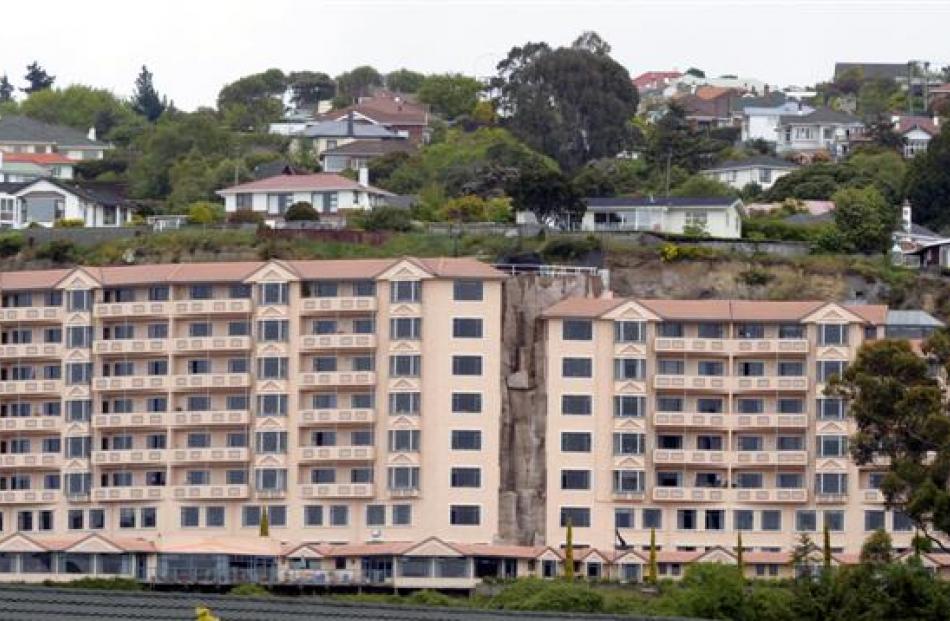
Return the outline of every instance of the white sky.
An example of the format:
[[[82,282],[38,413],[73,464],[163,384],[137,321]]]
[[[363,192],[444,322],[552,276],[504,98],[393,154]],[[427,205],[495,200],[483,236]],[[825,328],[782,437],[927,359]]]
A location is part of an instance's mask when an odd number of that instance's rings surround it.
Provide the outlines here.
[[[921,58],[950,65],[950,0],[413,0],[169,0],[147,3],[136,0],[47,0],[43,2],[3,3],[0,19],[0,71],[21,87],[25,66],[35,59],[56,78],[57,87],[75,82],[108,88],[126,97],[143,62],[154,72],[157,88],[184,109],[213,104],[221,85],[236,78],[273,67],[289,70],[315,70],[335,74],[364,63],[385,72],[402,66],[425,72],[455,71],[486,76],[513,45],[544,40],[555,46],[569,43],[583,30],[595,30],[613,46],[613,56],[634,75],[643,71],[698,66],[712,76],[728,73],[757,78],[773,84],[810,84],[830,77],[835,60],[895,62]]]

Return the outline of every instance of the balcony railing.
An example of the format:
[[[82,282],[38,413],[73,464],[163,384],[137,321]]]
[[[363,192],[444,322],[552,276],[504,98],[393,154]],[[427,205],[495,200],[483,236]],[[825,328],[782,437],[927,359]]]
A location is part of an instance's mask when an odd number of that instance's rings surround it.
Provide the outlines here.
[[[728,494],[728,489],[712,487],[707,488],[701,487],[658,487],[653,488],[652,499],[657,502],[723,502]]]
[[[246,448],[235,448],[215,447],[217,448],[185,449],[174,449],[170,451],[171,455],[171,462],[174,464],[183,464],[217,462],[217,463],[234,462],[245,462],[249,460],[249,450]]]
[[[21,308],[10,308],[0,309],[0,322],[9,322],[13,323],[34,322],[62,323],[64,315],[64,309],[61,307],[23,307]]]
[[[93,417],[93,426],[97,428],[161,428],[167,426],[167,413],[138,413],[116,414],[98,414]]]
[[[172,494],[175,500],[194,500],[233,499],[237,500],[249,498],[250,493],[250,489],[248,485],[188,485],[176,486],[172,488]]]
[[[13,359],[50,358],[62,358],[63,354],[63,346],[59,343],[38,343],[36,344],[13,344],[0,346],[0,357],[4,358]]]
[[[164,496],[164,487],[158,486],[130,486],[126,487],[119,487],[97,488],[92,489],[91,495],[92,501],[103,502],[151,501],[161,500]]]
[[[375,486],[371,483],[360,484],[346,483],[335,483],[331,484],[306,484],[300,486],[300,496],[307,499],[334,498],[373,498],[375,495]]]
[[[318,410],[302,410],[299,414],[302,425],[343,424],[361,424],[374,422],[375,418],[375,410],[371,409],[322,409]]]
[[[729,377],[723,376],[676,375],[658,375],[654,375],[654,388],[661,389],[695,390],[725,392],[730,388]]]
[[[220,336],[218,337],[199,337],[179,338],[173,339],[172,352],[177,353],[211,352],[222,351],[231,351],[248,350],[251,346],[251,340],[249,336]]]
[[[681,427],[710,428],[726,428],[730,425],[729,416],[721,413],[692,413],[670,412],[658,412],[654,414],[654,426],[659,427]]]
[[[120,318],[139,317],[152,317],[168,315],[171,307],[171,302],[155,301],[137,301],[135,302],[113,303],[99,303],[94,305],[93,310],[93,315],[98,318],[116,317]]]
[[[804,428],[808,426],[808,417],[804,414],[758,414],[754,415],[740,414],[732,416],[733,422],[733,427],[737,429],[767,429],[776,428],[781,429]]]
[[[883,504],[885,501],[884,493],[878,489],[862,489],[860,492],[861,501],[865,503]]]
[[[154,464],[162,464],[166,462],[166,450],[162,449],[130,449],[132,450],[93,451],[91,455],[92,463],[96,465],[121,465]]]
[[[100,391],[167,391],[169,387],[169,380],[168,376],[160,375],[151,376],[143,375],[131,375],[133,376],[93,378],[93,385],[94,389]]]
[[[64,424],[61,416],[32,416],[28,417],[20,417],[0,418],[0,432],[57,432],[61,430]]]
[[[206,374],[201,374],[179,375],[174,376],[173,385],[175,390],[209,389],[212,388],[244,388],[250,386],[250,375],[247,373],[210,373]]]
[[[719,465],[723,466],[727,465],[728,457],[729,454],[725,451],[697,450],[675,449],[655,449],[653,453],[653,462],[656,464],[685,464],[708,465]]]
[[[211,300],[201,300],[179,301],[173,302],[174,312],[179,315],[227,314],[246,314],[251,312],[251,300],[247,299],[239,299],[221,300],[213,299]]]
[[[245,425],[249,423],[250,413],[246,410],[229,410],[224,411],[200,411],[176,412],[171,415],[172,424],[176,426],[188,426],[237,425]]]
[[[298,461],[303,462],[346,461],[369,461],[375,459],[375,448],[371,446],[331,446],[325,447],[307,446],[298,448]]]
[[[0,505],[5,504],[54,504],[59,502],[61,498],[61,492],[58,490],[14,490],[12,491],[0,491]]]
[[[789,466],[804,466],[808,464],[808,455],[807,451],[788,451],[766,450],[764,451],[735,451],[732,455],[732,464],[740,466],[761,466],[766,465]]]
[[[0,455],[0,468],[19,468],[29,469],[42,468],[61,468],[63,461],[62,455],[58,453],[22,453],[20,454],[6,454]]]
[[[327,334],[325,335],[306,335],[301,339],[300,350],[330,349],[371,349],[377,347],[377,339],[375,334]]]
[[[808,391],[808,378],[805,376],[759,376],[753,377],[737,376],[732,378],[732,387],[735,392],[748,391]]]
[[[781,503],[785,502],[794,503],[802,503],[808,501],[808,490],[801,488],[757,488],[755,489],[743,488],[733,490],[734,498],[736,502],[760,503]]]
[[[167,353],[168,347],[168,341],[165,339],[115,339],[111,340],[98,340],[93,343],[93,352],[100,355],[111,354],[140,354],[159,355]]]
[[[326,297],[322,298],[304,298],[301,303],[301,312],[306,314],[349,312],[374,312],[377,308],[377,299],[374,297]]]
[[[300,385],[304,387],[329,386],[370,386],[376,384],[376,375],[374,372],[350,371],[346,372],[318,372],[304,373],[300,375]]]
[[[0,382],[0,394],[19,395],[62,395],[64,387],[63,380],[20,380],[18,381],[6,381]]]

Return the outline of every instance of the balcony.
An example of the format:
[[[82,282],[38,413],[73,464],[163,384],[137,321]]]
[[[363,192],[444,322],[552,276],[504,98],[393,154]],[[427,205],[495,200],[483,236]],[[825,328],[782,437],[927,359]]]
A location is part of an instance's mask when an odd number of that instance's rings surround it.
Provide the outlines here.
[[[805,339],[730,339],[729,344],[730,352],[735,355],[782,354],[807,354],[809,350],[809,342]]]
[[[723,451],[668,449],[654,449],[653,456],[653,460],[654,464],[717,465],[723,467],[727,466],[727,453]]]
[[[172,416],[172,424],[176,426],[203,426],[222,425],[226,426],[245,425],[249,423],[250,416],[248,410],[232,410],[230,411],[203,411],[175,412]]]
[[[741,488],[733,490],[734,497],[736,502],[753,503],[781,503],[785,502],[794,503],[803,503],[808,501],[808,490],[801,488],[763,488],[753,489]]]
[[[301,387],[319,387],[342,386],[371,386],[376,384],[376,374],[373,372],[312,372],[301,374],[299,382]]]
[[[658,412],[654,414],[654,427],[675,427],[679,428],[688,427],[708,429],[713,428],[720,429],[728,426],[728,419],[724,414],[718,413],[704,413]]]
[[[250,493],[250,489],[248,485],[183,485],[172,488],[172,495],[175,500],[214,500],[218,499],[227,500],[232,499],[237,500],[249,498]]]
[[[885,503],[885,498],[883,493],[878,489],[861,489],[860,494],[861,502],[865,503],[880,504]]]
[[[726,339],[686,338],[664,338],[660,337],[655,339],[654,344],[654,348],[657,353],[683,353],[714,354],[729,355],[729,348]]]
[[[804,466],[808,464],[808,455],[807,451],[737,451],[732,454],[732,461],[733,465],[742,466],[763,466],[767,465],[786,466]]]
[[[848,502],[848,493],[826,493],[816,490],[815,495],[815,502],[819,504],[844,504]]]
[[[169,380],[167,376],[155,375],[157,376],[136,375],[132,376],[93,378],[93,388],[98,391],[156,391],[163,392],[168,390],[169,386]]]
[[[375,420],[375,410],[371,409],[322,409],[320,410],[306,410],[300,411],[301,426],[308,425],[320,425],[329,423],[336,424],[362,424],[373,423]]]
[[[728,493],[727,489],[711,487],[710,488],[694,487],[654,487],[652,495],[653,501],[660,502],[722,502]]]
[[[177,301],[173,303],[174,313],[178,315],[197,315],[220,314],[246,314],[250,313],[252,304],[250,299],[229,299],[223,300],[211,299],[204,300]]]
[[[21,380],[17,381],[4,381],[0,382],[0,394],[5,394],[17,396],[24,395],[52,395],[61,396],[64,391],[64,384],[62,380]]]
[[[178,465],[196,463],[212,463],[245,462],[249,461],[249,450],[246,448],[236,448],[216,447],[214,448],[186,449],[174,449],[170,451],[172,465]]]
[[[304,298],[301,303],[301,314],[308,314],[331,313],[346,312],[374,312],[377,308],[377,299],[374,297],[325,297],[323,298]]]
[[[164,487],[156,486],[131,486],[123,487],[94,488],[91,493],[91,500],[99,502],[117,502],[140,501],[156,501],[161,500],[164,496]]]
[[[362,483],[358,484],[346,483],[335,483],[331,484],[309,484],[300,486],[300,494],[301,498],[312,499],[344,499],[373,498],[375,495],[375,486],[371,483]]]
[[[675,375],[656,375],[654,378],[654,388],[659,389],[694,390],[721,392],[726,392],[729,386],[728,377],[722,376]]]
[[[15,490],[11,491],[0,491],[0,505],[13,504],[57,504],[61,499],[61,492],[58,490]]]
[[[58,416],[33,416],[29,417],[20,417],[0,418],[0,432],[60,432],[64,424],[62,418]]]
[[[91,455],[92,464],[101,466],[116,465],[143,465],[164,464],[166,461],[166,455],[167,451],[163,449],[133,449],[131,450],[93,451]]]
[[[4,345],[0,346],[0,357],[12,359],[31,359],[54,358],[61,359],[63,355],[63,346],[59,343],[40,343],[36,344],[18,344]]]
[[[355,461],[370,461],[375,459],[375,448],[371,446],[330,446],[324,447],[310,446],[298,447],[298,461],[302,463],[307,462]]]
[[[174,390],[210,389],[213,388],[247,388],[250,384],[250,375],[247,373],[210,373],[204,374],[178,375],[174,377]]]
[[[57,469],[61,467],[63,462],[62,454],[57,453],[23,453],[19,454],[6,454],[0,455],[0,468],[32,469],[47,468],[52,468]]]
[[[93,342],[93,352],[98,355],[117,354],[137,354],[162,355],[167,353],[168,345],[166,339],[114,339],[112,340],[98,340]]]
[[[303,337],[300,344],[300,350],[331,349],[337,350],[356,349],[374,349],[377,345],[377,337],[373,334],[329,334],[325,335],[308,335]]]
[[[64,309],[61,307],[24,307],[20,308],[10,308],[0,309],[0,322],[22,323],[33,322],[62,323],[64,316]]]
[[[740,430],[749,429],[796,429],[807,428],[808,424],[807,414],[760,414],[754,415],[738,414],[733,417],[734,420],[733,427]]]
[[[114,303],[99,303],[94,305],[93,310],[94,317],[101,318],[120,318],[155,317],[168,315],[171,307],[171,302],[155,301],[138,301],[136,302]]]
[[[734,392],[753,391],[808,391],[808,378],[804,376],[790,376],[786,377],[774,376],[765,376],[751,377],[737,376],[732,378],[732,388]]]
[[[211,337],[177,338],[173,340],[172,353],[195,353],[249,350],[251,346],[251,340],[249,336],[221,336],[219,337]]]
[[[93,416],[93,427],[101,429],[108,428],[131,429],[142,428],[164,428],[167,424],[167,413],[129,413],[127,414],[98,414]]]

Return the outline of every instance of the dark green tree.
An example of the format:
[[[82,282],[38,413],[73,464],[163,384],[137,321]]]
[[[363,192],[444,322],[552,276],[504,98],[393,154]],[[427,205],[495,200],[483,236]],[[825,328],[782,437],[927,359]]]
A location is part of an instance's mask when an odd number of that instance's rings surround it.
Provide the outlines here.
[[[695,67],[690,67],[685,71],[685,75],[688,75],[699,78],[705,78],[706,76],[704,71]]]
[[[869,187],[864,189],[850,188],[840,190],[831,197],[836,206],[832,213],[835,224],[847,246],[844,250],[849,250],[867,254],[879,254],[887,252],[891,246],[892,234],[897,224],[898,216],[897,210],[887,203],[883,196],[876,188]]]
[[[0,103],[4,103],[13,101],[13,95],[15,88],[9,81],[8,77],[5,73],[3,76],[0,76]]]
[[[319,214],[309,202],[301,201],[293,204],[288,208],[283,218],[288,221],[319,221]]]
[[[945,231],[950,229],[950,209],[946,209],[950,202],[950,131],[942,132],[931,140],[927,151],[915,157],[910,164],[905,180],[906,194],[914,209],[915,220],[925,226]]]
[[[297,71],[289,74],[287,82],[291,92],[290,100],[296,107],[315,106],[321,101],[333,99],[336,94],[336,83],[327,73],[307,71]]]
[[[555,159],[565,171],[573,171],[593,159],[615,156],[632,144],[633,136],[631,121],[636,112],[639,97],[626,69],[601,51],[609,48],[601,41],[598,53],[581,46],[553,49],[543,43],[528,43],[521,47],[512,48],[507,57],[498,64],[498,74],[491,82],[498,95],[496,104],[506,126],[527,145]],[[593,44],[595,35],[589,34],[581,38],[589,44]]]
[[[449,119],[453,119],[463,115],[472,113],[478,100],[478,94],[484,87],[477,79],[459,74],[436,74],[425,77],[417,92],[419,100],[430,105],[432,111]]]
[[[359,98],[371,95],[376,88],[383,86],[384,82],[383,76],[372,66],[364,65],[355,68],[336,77],[337,94],[334,100],[334,108],[344,107],[356,103]]]
[[[604,56],[609,56],[611,50],[611,46],[606,41],[601,38],[599,34],[593,31],[584,31],[572,44],[572,48],[577,49],[585,50],[597,55]]]
[[[137,113],[145,117],[148,121],[153,122],[159,118],[164,111],[167,105],[167,100],[159,95],[154,86],[153,79],[153,75],[144,64],[140,73],[136,79],[134,89],[131,100],[132,109]]]
[[[27,66],[27,72],[24,78],[28,84],[22,91],[29,94],[44,90],[51,88],[55,80],[55,76],[50,75],[35,61]]]
[[[687,120],[685,108],[675,102],[671,102],[666,113],[647,132],[645,150],[645,157],[656,173],[665,177],[668,166],[694,173],[716,161],[718,154],[731,145],[730,140],[717,138],[703,132],[694,131]]]
[[[426,77],[424,74],[404,68],[388,73],[385,77],[385,85],[387,89],[399,93],[405,93],[409,94],[418,92]]]
[[[243,77],[224,86],[218,94],[217,105],[227,125],[236,131],[250,131],[265,129],[268,123],[279,119],[284,109],[282,98],[287,88],[287,78],[280,69],[270,69],[264,72]]]

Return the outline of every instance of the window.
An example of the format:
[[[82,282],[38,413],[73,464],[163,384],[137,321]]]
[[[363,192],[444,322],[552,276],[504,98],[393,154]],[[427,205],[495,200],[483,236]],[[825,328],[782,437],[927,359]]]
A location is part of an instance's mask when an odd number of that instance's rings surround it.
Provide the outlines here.
[[[93,298],[92,292],[88,290],[72,290],[66,292],[67,296],[67,308],[70,312],[83,311],[88,311],[91,309]]]
[[[335,372],[338,370],[337,359],[335,356],[317,356],[312,359],[312,371],[322,373]]]
[[[845,528],[845,515],[843,510],[826,510],[823,512],[824,524],[828,529],[828,530],[834,532],[842,532]]]
[[[93,336],[93,328],[90,326],[68,326],[66,334],[66,346],[70,348],[87,348],[91,347]]]
[[[721,436],[705,435],[701,435],[696,438],[696,450],[713,451],[719,451],[723,450],[723,440]]]
[[[592,377],[592,360],[589,358],[579,358],[570,357],[562,359],[562,377],[569,378],[588,378]]]
[[[189,337],[195,338],[202,337],[208,337],[212,336],[212,324],[209,322],[193,322],[189,324]]]
[[[681,509],[677,511],[677,529],[682,530],[695,530],[697,526],[696,521],[696,510],[692,509]]]
[[[724,364],[720,361],[704,361],[702,360],[697,363],[697,371],[699,376],[722,376],[724,373]]]
[[[589,395],[562,395],[561,400],[561,411],[562,415],[590,415],[592,412],[592,397]]]
[[[407,504],[395,504],[391,506],[392,522],[392,526],[406,526],[411,525],[411,505]]]
[[[744,323],[735,325],[735,334],[737,339],[763,339],[765,336],[765,325],[758,323]]]
[[[843,495],[847,494],[847,473],[839,473],[831,472],[829,473],[816,473],[815,478],[816,483],[815,488],[816,494],[823,495]]]
[[[800,414],[804,413],[804,401],[801,399],[780,399],[777,401],[778,411],[779,414]]]
[[[407,490],[419,488],[419,476],[420,472],[419,467],[413,466],[388,467],[388,488],[391,490]]]
[[[683,375],[685,372],[685,360],[658,359],[656,373],[659,375]]]
[[[478,376],[482,375],[482,357],[475,355],[456,355],[452,357],[452,374],[456,376]]]
[[[466,525],[480,525],[480,507],[476,505],[450,505],[450,524],[459,526]]]
[[[407,302],[416,303],[421,301],[421,282],[417,281],[394,281],[390,283],[390,301],[395,303],[400,302]]]
[[[736,474],[735,485],[736,487],[742,489],[759,489],[763,487],[763,477],[762,473],[750,472],[739,472]]]
[[[466,393],[452,392],[452,413],[480,413],[482,410],[482,395],[479,393]],[[418,399],[419,393],[407,393],[410,394],[415,394],[417,398],[416,409],[418,413]]]
[[[615,508],[614,513],[614,523],[615,529],[626,528],[635,528],[635,523],[634,510],[629,508]]]
[[[895,510],[893,513],[893,530],[897,532],[908,532],[913,530],[914,526],[913,522],[905,512]]]
[[[684,327],[682,323],[676,322],[665,322],[657,324],[658,334],[659,337],[668,338],[683,338],[684,334]]]
[[[561,507],[560,512],[560,525],[565,528],[569,524],[575,527],[590,527],[591,522],[590,513],[590,509],[586,507]]]
[[[288,372],[288,359],[285,357],[261,357],[257,359],[257,372],[259,379],[286,379]]]
[[[322,526],[324,518],[323,510],[323,506],[317,505],[306,505],[304,508],[304,526]]]
[[[187,436],[187,448],[197,449],[198,448],[207,448],[211,446],[211,433],[203,432],[201,433],[189,433]]]
[[[392,339],[405,340],[417,340],[421,339],[421,318],[394,318],[390,320],[390,331]]]
[[[250,322],[246,321],[232,321],[228,323],[228,336],[250,336]]]
[[[286,305],[288,301],[288,296],[289,288],[287,283],[263,283],[259,285],[259,294],[262,305]]]
[[[568,320],[566,319],[562,321],[562,339],[568,341],[588,341],[592,340],[593,326],[592,321],[588,320]]]
[[[712,323],[704,322],[697,325],[697,334],[698,338],[711,339],[722,339],[724,336],[724,326],[719,323]]]
[[[746,510],[735,510],[733,513],[733,526],[734,530],[754,530],[754,511],[750,510]]]
[[[702,413],[707,413],[716,414],[723,413],[724,401],[720,398],[697,398],[696,403],[697,412]]]
[[[390,375],[393,377],[419,377],[421,372],[421,355],[394,355],[390,357]]]
[[[708,509],[704,511],[704,527],[706,531],[715,530],[725,530],[725,511],[720,509]]]
[[[805,338],[805,333],[804,326],[800,324],[780,324],[778,330],[778,335],[779,339],[801,339]]]
[[[642,514],[642,528],[647,529],[655,529],[659,530],[662,529],[662,510],[654,508],[644,508]]]
[[[817,524],[816,511],[812,510],[797,510],[796,513],[795,530],[801,532],[813,532],[817,531]]]
[[[287,432],[270,431],[256,432],[256,443],[255,450],[259,453],[287,453]]]
[[[388,436],[388,448],[390,452],[418,452],[420,449],[420,430],[413,430],[401,429],[399,430],[390,430]]]
[[[615,493],[643,493],[645,484],[645,475],[643,471],[637,470],[613,470],[613,489]]]
[[[616,343],[645,342],[645,323],[636,321],[619,321],[614,323],[614,335]]]
[[[199,507],[191,506],[181,507],[181,519],[180,524],[182,528],[197,527],[200,525],[200,512]]]
[[[848,342],[848,326],[843,324],[818,324],[819,338],[819,345],[846,345]]]
[[[126,529],[132,529],[136,528],[136,512],[134,508],[120,508],[119,513],[119,528]]]
[[[818,457],[842,457],[847,455],[848,449],[848,440],[847,436],[841,435],[817,435],[818,449]]]
[[[736,439],[737,451],[761,451],[763,446],[763,440],[761,436],[738,436]]]
[[[885,529],[885,511],[881,510],[864,510],[864,530],[867,532]]]
[[[265,342],[286,342],[289,337],[289,324],[288,320],[264,320],[258,322],[258,339]]]
[[[804,437],[800,436],[777,436],[776,449],[779,451],[802,451],[805,447]]]
[[[590,432],[561,432],[561,452],[590,452],[592,443]]]
[[[656,410],[659,412],[680,412],[684,411],[684,399],[679,397],[657,397],[656,404]]]
[[[820,420],[842,420],[846,412],[846,407],[843,399],[835,398],[818,398],[816,407],[817,415]]]
[[[760,517],[761,521],[761,530],[768,531],[777,531],[781,530],[781,510],[763,510]]]
[[[782,489],[800,489],[804,488],[804,476],[800,473],[778,473],[776,476],[776,487]]]
[[[481,438],[481,432],[476,430],[451,430],[451,450],[481,450],[482,445]]]
[[[286,394],[265,394],[257,396],[257,416],[287,416],[287,400],[288,398]]]
[[[366,526],[381,526],[385,525],[385,506],[377,504],[366,505]]]
[[[453,338],[483,338],[483,321],[479,318],[453,318]]]
[[[645,397],[639,396],[618,395],[613,397],[613,407],[614,417],[619,418],[639,418],[644,416],[645,412]]]
[[[281,492],[287,490],[287,472],[285,469],[265,468],[256,469],[255,476],[255,485],[258,491],[262,491]]]
[[[561,470],[561,489],[566,490],[586,490],[590,489],[591,474],[589,470]]]
[[[639,455],[644,453],[645,447],[645,434],[639,433],[613,433],[613,451],[614,455]]]
[[[783,377],[802,376],[805,374],[804,369],[804,363],[799,361],[779,361],[777,367],[778,375]]]
[[[645,375],[646,363],[645,359],[635,358],[614,358],[614,376],[615,380],[623,380],[644,379]]]
[[[825,382],[830,379],[832,375],[840,375],[844,370],[846,363],[843,361],[817,361],[817,382]]]
[[[417,392],[393,392],[389,394],[389,415],[417,415],[420,413],[421,401],[421,393]]]
[[[681,450],[683,447],[683,437],[679,435],[664,435],[666,434],[657,436],[657,448],[668,450]]]
[[[765,368],[764,362],[758,361],[743,361],[736,364],[736,371],[737,375],[743,377],[760,377],[764,376]]]
[[[474,467],[452,467],[450,477],[450,485],[454,488],[477,488],[481,487],[481,472],[480,468]]]
[[[456,280],[453,284],[454,301],[479,301],[483,300],[483,282],[476,280]]]

